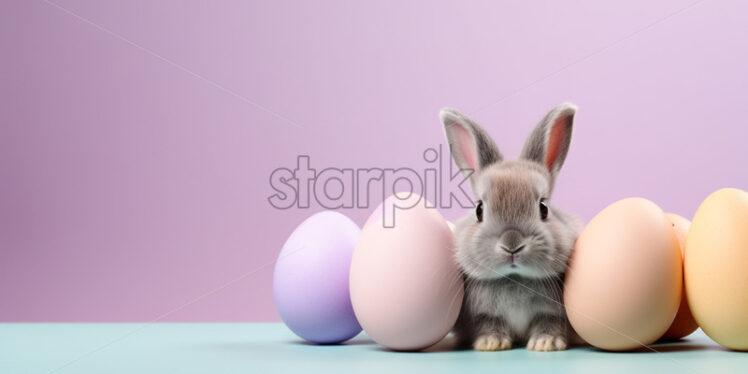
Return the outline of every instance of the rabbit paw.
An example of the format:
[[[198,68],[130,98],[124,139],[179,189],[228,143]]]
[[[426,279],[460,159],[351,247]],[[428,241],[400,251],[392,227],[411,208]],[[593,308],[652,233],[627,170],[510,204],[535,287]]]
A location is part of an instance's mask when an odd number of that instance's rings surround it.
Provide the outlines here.
[[[548,334],[536,334],[531,337],[528,342],[526,347],[528,350],[541,351],[547,352],[550,351],[554,351],[565,350],[567,347],[567,342],[565,338],[561,336],[556,336]]]
[[[473,344],[473,348],[478,351],[494,351],[505,350],[510,349],[512,344],[510,339],[506,337],[491,333],[492,334],[487,334],[481,335],[477,338]]]

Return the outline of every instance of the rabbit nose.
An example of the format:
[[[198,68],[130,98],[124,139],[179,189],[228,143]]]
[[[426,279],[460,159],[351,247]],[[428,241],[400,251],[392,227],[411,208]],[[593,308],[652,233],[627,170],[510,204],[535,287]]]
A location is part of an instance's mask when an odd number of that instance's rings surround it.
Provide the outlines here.
[[[500,247],[505,251],[511,254],[515,254],[525,248],[525,246],[522,242],[523,236],[518,230],[512,229],[507,229],[501,234],[500,239]]]
[[[512,254],[516,254],[521,251],[525,248],[525,245],[523,244],[520,245],[511,249],[507,248],[507,247],[502,245],[501,248],[506,252]]]

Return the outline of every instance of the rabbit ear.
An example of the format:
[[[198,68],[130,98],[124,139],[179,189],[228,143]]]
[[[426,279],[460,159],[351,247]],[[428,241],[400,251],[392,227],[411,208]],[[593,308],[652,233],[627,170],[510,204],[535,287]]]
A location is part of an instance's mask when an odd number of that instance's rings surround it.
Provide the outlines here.
[[[554,181],[565,160],[570,145],[572,133],[573,121],[577,108],[574,104],[569,103],[565,103],[557,106],[550,111],[538,124],[529,136],[524,146],[521,154],[521,158],[539,163],[546,167]]]
[[[486,167],[494,163],[501,161],[502,157],[495,143],[482,127],[477,124],[476,122],[452,108],[445,108],[438,114],[444,126],[446,137],[448,141],[453,159],[465,176],[469,178],[475,193],[475,180],[478,173]]]

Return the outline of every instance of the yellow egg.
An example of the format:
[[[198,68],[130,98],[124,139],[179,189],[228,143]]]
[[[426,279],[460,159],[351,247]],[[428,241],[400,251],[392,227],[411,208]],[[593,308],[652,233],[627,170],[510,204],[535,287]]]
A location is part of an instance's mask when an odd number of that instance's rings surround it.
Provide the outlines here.
[[[719,344],[735,350],[748,350],[748,192],[729,188],[714,192],[702,202],[693,219],[686,241],[685,272],[685,282],[689,305],[694,318],[705,333]]]
[[[634,349],[654,342],[667,330],[674,318],[680,302],[682,285],[682,270],[680,249],[670,222],[660,208],[650,201],[639,198],[629,198],[614,203],[597,214],[582,231],[576,243],[565,280],[564,299],[569,320],[581,338],[597,348],[617,351]]]

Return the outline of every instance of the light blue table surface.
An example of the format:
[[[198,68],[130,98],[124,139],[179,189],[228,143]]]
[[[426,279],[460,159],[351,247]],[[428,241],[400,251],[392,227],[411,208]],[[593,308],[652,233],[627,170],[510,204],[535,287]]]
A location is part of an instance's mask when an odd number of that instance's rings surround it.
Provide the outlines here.
[[[167,373],[366,373],[461,373],[467,370],[480,373],[541,372],[608,373],[612,372],[629,373],[748,373],[748,353],[729,351],[719,346],[699,331],[681,342],[653,345],[654,352],[643,349],[637,352],[611,353],[585,347],[550,353],[530,352],[520,348],[499,352],[456,351],[451,349],[451,343],[446,340],[426,352],[405,353],[388,351],[375,344],[363,334],[344,345],[322,346],[303,343],[281,324],[246,323],[242,324],[188,324],[163,323],[159,324],[0,324],[0,373]]]

